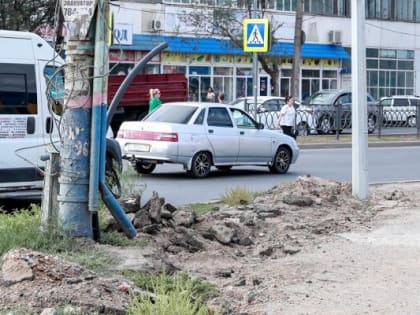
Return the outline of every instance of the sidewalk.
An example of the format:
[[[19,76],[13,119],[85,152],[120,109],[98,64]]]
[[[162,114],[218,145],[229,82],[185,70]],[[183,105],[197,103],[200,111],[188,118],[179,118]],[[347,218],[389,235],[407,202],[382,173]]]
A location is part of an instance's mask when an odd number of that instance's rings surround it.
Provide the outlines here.
[[[303,136],[297,138],[298,144],[301,149],[311,149],[334,148],[350,148],[352,145],[352,139],[351,135],[340,135],[338,140],[335,135],[322,136],[312,135],[303,137]],[[420,139],[415,135],[412,134],[408,135],[385,135],[379,138],[377,135],[369,135],[368,140],[368,147],[385,147],[408,146],[420,146]]]
[[[312,251],[301,256],[291,257],[287,263],[299,265],[300,272],[307,275],[305,281],[291,285],[283,289],[287,296],[286,303],[277,304],[273,302],[267,308],[267,314],[277,315],[282,314],[347,314],[396,314],[420,314],[420,300],[417,292],[420,286],[420,208],[405,209],[396,207],[385,211],[376,217],[371,231],[365,232],[353,232],[339,235],[334,241],[323,244]]]
[[[353,147],[351,142],[341,142],[337,141],[339,142],[321,143],[307,143],[299,144],[300,149],[313,149],[334,148],[349,148]],[[370,142],[368,143],[368,147],[391,147],[414,146],[420,146],[420,140],[418,141],[384,141]]]

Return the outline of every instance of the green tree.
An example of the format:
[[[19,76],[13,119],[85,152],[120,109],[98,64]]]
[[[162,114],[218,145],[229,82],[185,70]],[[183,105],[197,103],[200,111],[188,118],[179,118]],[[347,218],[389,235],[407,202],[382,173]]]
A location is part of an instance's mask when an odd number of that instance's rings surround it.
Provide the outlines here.
[[[57,0],[0,0],[0,29],[8,30],[27,31],[35,32],[40,27],[44,25],[53,25],[56,4]]]

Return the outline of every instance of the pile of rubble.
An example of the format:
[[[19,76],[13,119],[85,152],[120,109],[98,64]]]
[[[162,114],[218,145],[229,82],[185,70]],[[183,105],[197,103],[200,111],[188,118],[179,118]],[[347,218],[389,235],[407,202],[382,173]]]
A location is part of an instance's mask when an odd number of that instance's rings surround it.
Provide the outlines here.
[[[369,201],[361,201],[352,197],[351,184],[306,176],[298,178],[295,182],[277,186],[249,202],[243,201],[240,205],[232,206],[215,204],[211,212],[198,214],[186,206],[176,208],[155,192],[149,201],[140,206],[139,197],[125,198],[122,205],[139,233],[138,238],[148,240],[150,245],[146,247],[121,247],[106,245],[95,245],[95,250],[104,250],[121,259],[122,269],[136,269],[144,260],[145,272],[159,272],[171,265],[174,270],[182,270],[216,284],[220,291],[220,296],[209,303],[225,313],[237,313],[268,296],[270,269],[281,266],[283,257],[295,255],[331,235],[357,228],[368,228],[370,220],[381,210],[396,203],[403,203],[406,198],[401,191],[395,191],[391,194],[373,195]],[[24,249],[11,252],[3,257],[0,287],[0,304],[23,309],[40,310],[58,305],[72,305],[88,312],[123,314],[128,301],[127,281],[119,276],[105,279],[78,266],[50,256]],[[110,217],[107,230],[119,230],[119,225]],[[289,277],[295,275],[282,266]],[[166,261],[163,265],[157,261]],[[149,266],[158,266],[149,270]],[[147,252],[152,247],[153,253]]]

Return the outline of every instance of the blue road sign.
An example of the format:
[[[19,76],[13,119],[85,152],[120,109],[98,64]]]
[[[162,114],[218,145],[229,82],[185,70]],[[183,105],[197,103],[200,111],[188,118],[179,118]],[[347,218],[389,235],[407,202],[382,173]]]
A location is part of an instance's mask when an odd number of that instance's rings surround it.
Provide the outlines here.
[[[244,19],[243,24],[243,48],[245,52],[267,52],[269,48],[269,28],[268,19]]]

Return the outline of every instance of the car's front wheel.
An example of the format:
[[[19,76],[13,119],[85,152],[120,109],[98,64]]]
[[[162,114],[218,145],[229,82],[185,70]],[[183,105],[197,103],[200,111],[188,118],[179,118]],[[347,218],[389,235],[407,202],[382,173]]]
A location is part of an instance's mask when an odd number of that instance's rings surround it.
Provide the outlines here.
[[[296,128],[297,130],[297,135],[300,136],[308,136],[310,133],[309,127],[306,122],[302,122],[298,123]]]
[[[414,116],[410,116],[407,120],[407,125],[410,127],[416,127],[416,117]]]
[[[375,131],[376,127],[376,116],[374,115],[369,115],[368,118],[368,133],[371,134]]]
[[[269,166],[270,172],[275,173],[282,174],[287,172],[290,166],[291,162],[291,153],[289,149],[285,147],[280,147],[277,151],[273,159],[272,165]]]
[[[136,161],[134,165],[135,170],[140,174],[149,174],[153,172],[156,166],[156,164],[154,163],[146,163],[138,161]]]
[[[330,132],[331,132],[333,125],[333,120],[330,116],[326,115],[324,115],[319,119],[318,124],[317,130],[318,134],[327,134]]]
[[[211,167],[212,163],[210,154],[207,152],[202,151],[195,154],[192,160],[191,168],[189,172],[193,177],[198,178],[202,178],[207,177],[210,172]]]

